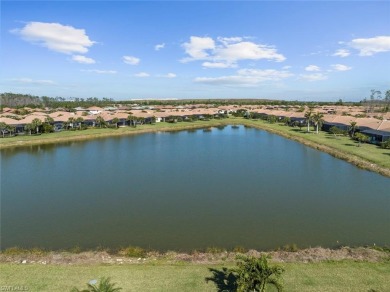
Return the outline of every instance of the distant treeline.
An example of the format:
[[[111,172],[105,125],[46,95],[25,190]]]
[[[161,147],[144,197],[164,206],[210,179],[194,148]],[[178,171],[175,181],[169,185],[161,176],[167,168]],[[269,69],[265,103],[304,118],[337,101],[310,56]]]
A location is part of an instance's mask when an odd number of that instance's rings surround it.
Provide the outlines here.
[[[181,105],[202,104],[218,106],[225,105],[251,105],[290,106],[302,106],[306,105],[310,107],[326,105],[340,105],[357,106],[369,104],[371,107],[375,107],[386,104],[389,97],[389,91],[386,92],[386,98],[382,100],[377,90],[375,96],[371,96],[369,100],[366,99],[360,102],[344,102],[340,99],[334,102],[328,102],[314,101],[310,102],[281,100],[259,99],[190,99],[168,100],[128,100],[120,101],[109,98],[102,98],[100,99],[95,97],[83,98],[67,98],[59,97],[37,96],[28,94],[6,93],[0,94],[0,105],[3,109],[4,107],[19,108],[23,107],[40,108],[48,107],[51,108],[60,108],[71,109],[77,107],[85,107],[96,106],[103,107],[115,105],[133,105],[135,104],[143,106],[154,105]]]

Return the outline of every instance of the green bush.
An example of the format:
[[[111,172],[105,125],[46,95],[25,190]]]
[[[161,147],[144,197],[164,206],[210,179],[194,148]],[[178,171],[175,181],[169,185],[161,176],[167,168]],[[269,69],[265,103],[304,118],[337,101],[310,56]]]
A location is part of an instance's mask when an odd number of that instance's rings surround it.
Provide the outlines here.
[[[147,253],[146,250],[140,247],[134,246],[129,246],[125,248],[122,248],[119,252],[120,255],[123,255],[129,257],[145,257]]]
[[[281,282],[280,276],[284,271],[284,269],[278,266],[268,266],[267,256],[263,255],[259,258],[251,256],[247,256],[239,255],[237,258],[237,268],[233,269],[232,271],[236,278],[237,291],[255,291],[264,292],[268,286],[273,286],[279,291],[283,291],[283,286]]]
[[[236,253],[246,253],[248,250],[245,248],[241,246],[238,246],[234,247],[232,251]]]
[[[216,254],[226,252],[226,249],[218,247],[207,247],[205,251],[207,253]]]
[[[388,141],[383,142],[380,144],[382,148],[386,149],[390,149],[390,140],[386,140]]]
[[[87,284],[87,289],[80,290],[76,288],[77,287],[72,288],[71,292],[116,292],[121,290],[123,289],[119,287],[115,287],[116,284],[110,282],[110,278],[108,276],[107,278],[103,277],[100,280],[98,285],[95,285],[95,283],[91,283],[94,281],[89,281],[91,282]]]

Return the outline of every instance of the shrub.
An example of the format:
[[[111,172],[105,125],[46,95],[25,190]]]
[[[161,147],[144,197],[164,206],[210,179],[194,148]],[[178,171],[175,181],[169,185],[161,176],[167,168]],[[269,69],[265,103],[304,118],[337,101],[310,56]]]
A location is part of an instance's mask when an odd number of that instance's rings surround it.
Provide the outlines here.
[[[282,291],[283,287],[280,278],[281,275],[284,271],[284,269],[278,266],[268,266],[267,256],[263,255],[259,258],[251,256],[247,257],[248,256],[238,255],[237,258],[237,268],[233,269],[232,272],[236,277],[237,291],[258,291],[262,292],[266,291],[267,286],[274,286],[278,291]]]
[[[388,141],[383,142],[380,144],[382,148],[386,149],[390,149],[390,140],[386,140]]]
[[[218,247],[207,247],[206,249],[206,253],[216,254],[226,252],[226,249]]]
[[[298,250],[298,246],[294,243],[292,244],[287,244],[282,247],[283,252],[284,251],[293,252],[297,252]]]
[[[241,246],[238,246],[234,247],[232,251],[236,253],[246,253],[247,251],[247,249]]]
[[[77,289],[76,287],[72,288],[71,292],[114,292],[122,290],[123,289],[119,287],[115,287],[116,283],[111,283],[109,277],[105,278],[106,277],[102,277],[100,280],[98,285],[96,285],[90,281],[91,282],[87,284],[87,289],[81,290]]]
[[[145,257],[146,255],[146,250],[140,247],[134,246],[129,246],[125,248],[122,248],[119,252],[119,254],[129,257]]]

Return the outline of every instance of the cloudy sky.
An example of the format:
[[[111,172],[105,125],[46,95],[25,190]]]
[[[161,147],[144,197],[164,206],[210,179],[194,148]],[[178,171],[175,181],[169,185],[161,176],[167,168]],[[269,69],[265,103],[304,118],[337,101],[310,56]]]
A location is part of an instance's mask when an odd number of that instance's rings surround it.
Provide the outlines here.
[[[344,100],[359,100],[369,96],[371,88],[384,91],[390,88],[390,1],[293,1],[289,2],[279,1],[203,1],[199,2],[181,1],[119,1],[115,2],[103,1],[2,1],[1,12],[1,91],[39,95],[71,97],[108,97],[116,99],[153,98],[267,98],[293,100],[313,100],[336,101],[340,98]]]

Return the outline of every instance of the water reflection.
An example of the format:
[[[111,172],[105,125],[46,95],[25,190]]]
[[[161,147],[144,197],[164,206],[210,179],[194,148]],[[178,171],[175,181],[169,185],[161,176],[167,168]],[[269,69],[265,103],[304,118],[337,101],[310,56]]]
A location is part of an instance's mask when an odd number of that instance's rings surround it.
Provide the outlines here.
[[[232,247],[239,245],[249,248],[272,248],[292,243],[304,246],[360,245],[376,243],[382,245],[390,244],[390,196],[385,190],[390,189],[390,179],[357,168],[345,162],[297,143],[260,130],[241,127],[235,128],[229,126],[222,129],[214,128],[205,133],[203,129],[168,133],[156,133],[10,149],[2,151],[1,175],[2,213],[2,247],[18,246],[56,248],[109,246],[114,247],[131,244],[158,249],[170,249],[187,250],[212,246]]]

